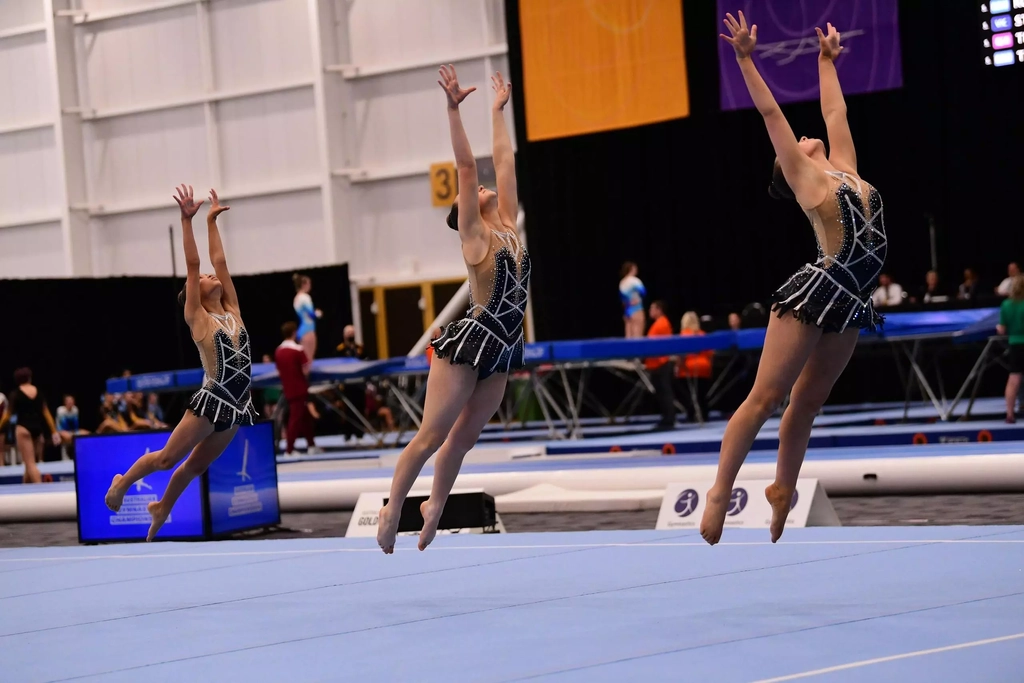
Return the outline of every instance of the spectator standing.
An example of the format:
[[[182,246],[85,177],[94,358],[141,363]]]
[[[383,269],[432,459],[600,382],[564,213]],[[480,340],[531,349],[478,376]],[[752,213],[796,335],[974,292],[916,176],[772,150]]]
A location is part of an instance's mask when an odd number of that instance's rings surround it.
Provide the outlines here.
[[[712,373],[713,351],[708,350],[685,355],[678,366],[677,377],[686,380],[688,384],[687,398],[689,403],[688,410],[688,419],[692,422],[697,422],[706,419],[708,412],[706,398]],[[701,328],[699,317],[694,311],[685,313],[681,321],[681,336],[704,336],[705,332]]]
[[[0,421],[0,433],[4,430],[12,419],[16,419],[15,440],[24,465],[23,483],[41,483],[41,475],[37,465],[43,458],[44,440],[43,433],[48,430],[55,446],[60,445],[60,436],[45,399],[37,387],[32,384],[32,370],[26,367],[15,370],[14,381],[16,387],[11,393],[7,408]]]
[[[305,438],[307,443],[307,453],[316,452],[312,416],[307,406],[309,399],[309,382],[310,360],[304,348],[297,340],[297,325],[291,321],[282,325],[282,335],[284,339],[275,352],[274,358],[282,386],[283,394],[288,404],[289,415],[286,431],[286,456],[293,456],[295,440],[299,437]]]
[[[1000,309],[1000,320],[997,330],[1000,335],[1009,335],[1009,350],[1010,372],[1005,389],[1006,411],[1006,423],[1016,423],[1016,404],[1024,368],[1024,277],[1016,276],[1013,281],[1010,289],[1009,298],[1002,302]]]
[[[674,429],[676,417],[673,386],[674,382],[675,367],[668,357],[651,357],[644,361],[645,366],[653,381],[655,388],[656,397],[660,406],[661,418],[655,429]],[[653,302],[650,306],[649,313],[653,322],[647,333],[647,337],[671,336],[673,332],[671,324],[665,314],[665,307],[661,300]]]

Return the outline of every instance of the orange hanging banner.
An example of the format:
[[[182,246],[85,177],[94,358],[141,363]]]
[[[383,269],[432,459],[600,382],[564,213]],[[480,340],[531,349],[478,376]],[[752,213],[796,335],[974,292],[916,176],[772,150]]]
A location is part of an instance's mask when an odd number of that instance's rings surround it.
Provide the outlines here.
[[[644,125],[689,116],[689,100],[681,0],[521,0],[519,6],[527,134],[528,140],[542,140]]]

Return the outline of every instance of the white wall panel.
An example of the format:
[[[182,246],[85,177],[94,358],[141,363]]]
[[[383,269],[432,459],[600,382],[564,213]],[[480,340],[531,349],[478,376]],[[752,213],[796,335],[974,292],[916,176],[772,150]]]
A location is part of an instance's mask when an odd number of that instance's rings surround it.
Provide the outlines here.
[[[214,81],[219,89],[232,89],[293,81],[311,76],[312,58],[309,47],[311,36],[305,0],[220,0],[210,4]]]
[[[62,196],[60,171],[55,146],[54,132],[52,128],[0,135],[0,223],[9,224],[20,216],[31,217],[41,215],[59,215]]]
[[[95,121],[87,131],[87,157],[90,204],[111,207],[151,200],[169,201],[176,185],[183,182],[206,188],[210,180],[205,138],[205,124],[202,107],[190,107]]]
[[[45,33],[38,33],[0,40],[0,128],[25,123],[33,123],[53,118],[53,90],[47,86],[49,82],[49,66]],[[0,0],[1,7],[6,0]]]
[[[296,182],[305,179],[316,179],[319,163],[319,156],[312,88],[304,88],[291,91],[230,100],[217,104],[218,131],[220,138],[222,176],[224,187],[237,187],[249,185],[263,186],[274,181]]]
[[[183,277],[185,271],[184,258],[181,245],[180,214],[177,206],[167,193],[167,209],[157,210],[97,218],[91,221],[94,270],[101,276],[140,275],[169,275],[171,271],[171,256],[168,226],[173,226],[175,234],[175,244],[178,274]],[[196,238],[201,254],[207,253],[208,246],[203,212],[194,221]],[[204,267],[209,269],[209,262]]]
[[[322,204],[318,190],[280,195],[233,200],[228,195],[222,198],[232,208],[219,219],[226,253],[232,272],[251,273],[300,268],[331,263],[327,250]]]
[[[437,82],[438,77],[436,67],[383,75],[378,78],[356,81],[351,89],[354,102],[357,153],[360,166],[372,168],[414,161],[424,161],[424,183],[429,163],[453,158],[451,147],[445,95]],[[490,140],[490,107],[489,86],[485,91],[483,61],[476,61],[457,66],[460,84],[464,87],[476,86],[478,90],[467,98],[461,106],[462,119],[475,155],[489,156]]]
[[[423,178],[412,177],[354,186],[353,231],[354,256],[350,268],[350,277],[363,279],[371,276],[385,281],[395,279],[464,276],[466,271],[462,257],[458,234],[447,227],[445,220],[448,210],[430,206],[429,187]]]
[[[65,274],[61,226],[59,221],[47,224],[0,229],[0,279],[9,278],[36,278],[59,277]]]
[[[391,0],[383,2],[379,0],[355,0],[351,5],[349,16],[352,63],[364,66],[398,63],[422,59],[431,59],[444,54],[482,48],[486,44],[483,7],[488,0]]]
[[[239,274],[294,269],[327,264],[321,202],[317,191],[234,200],[226,193],[219,193],[223,202],[232,207],[218,219],[222,239],[231,272]],[[92,219],[93,255],[97,271],[105,275],[166,275],[171,273],[169,226],[173,226],[177,274],[183,278],[185,267],[179,212],[168,194],[168,208]],[[204,273],[212,270],[208,255],[205,205],[193,221],[194,231]]]
[[[137,16],[131,16],[83,26],[85,47],[84,66],[88,83],[89,105],[96,110],[164,102],[182,97],[201,93],[199,34],[194,6],[182,6]]]
[[[44,7],[43,0],[0,0],[0,31],[20,28],[29,25],[42,23],[44,19]]]

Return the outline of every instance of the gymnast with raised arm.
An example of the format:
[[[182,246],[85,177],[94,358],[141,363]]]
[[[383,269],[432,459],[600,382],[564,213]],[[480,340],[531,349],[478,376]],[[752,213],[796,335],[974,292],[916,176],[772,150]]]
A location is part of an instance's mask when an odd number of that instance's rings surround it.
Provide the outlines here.
[[[773,309],[778,315],[770,320],[755,382],[751,392],[729,422],[723,439],[716,481],[709,493],[700,529],[704,540],[713,545],[720,540],[735,480],[760,428],[790,394],[790,401],[780,424],[776,480],[764,491],[773,511],[770,529],[772,543],[777,541],[783,532],[815,417],[850,359],[862,328],[873,329],[883,321],[872,306],[871,296],[885,260],[886,246],[881,197],[876,189],[860,178],[845,105],[834,62],[842,51],[839,34],[829,23],[827,36],[818,28],[820,51],[818,60],[821,106],[828,136],[829,151],[820,139],[797,138],[751,58],[757,39],[757,25],[749,27],[741,11],[738,21],[729,13],[724,21],[731,35],[721,37],[731,44],[755,106],[762,115],[777,156],[769,192],[774,198],[796,200],[813,226],[818,246],[818,260],[795,273],[773,296]]]
[[[200,274],[200,258],[192,227],[192,219],[204,201],[194,202],[192,186],[181,185],[175,198],[181,210],[181,220],[187,275],[185,286],[178,298],[199,353],[204,373],[203,385],[191,398],[186,412],[171,434],[164,448],[141,456],[124,475],[116,475],[105,498],[106,505],[113,511],[120,510],[125,494],[133,483],[159,470],[170,470],[187,457],[172,475],[162,499],[147,505],[153,520],[146,541],[152,541],[189,483],[204,472],[224,451],[241,425],[252,425],[257,417],[251,397],[251,354],[249,337],[242,321],[236,292],[229,274],[216,218],[230,207],[220,204],[216,191],[210,190],[211,205],[207,217],[210,256],[215,275]]]
[[[424,522],[417,546],[423,551],[434,538],[443,508],[456,479],[466,452],[472,447],[502,401],[509,373],[524,366],[523,326],[531,268],[529,257],[517,234],[518,205],[514,155],[503,112],[511,93],[511,84],[505,82],[500,73],[491,78],[495,96],[492,109],[493,131],[493,156],[498,193],[479,185],[477,167],[460,115],[459,105],[475,88],[461,89],[453,65],[440,68],[440,84],[446,93],[448,116],[460,190],[446,223],[460,235],[462,253],[468,269],[471,297],[467,315],[446,327],[441,335],[431,342],[435,358],[429,369],[423,419],[420,429],[402,453],[397,464],[387,505],[379,513],[377,540],[385,554],[393,553],[403,503],[426,461],[437,451],[430,497],[419,506]]]

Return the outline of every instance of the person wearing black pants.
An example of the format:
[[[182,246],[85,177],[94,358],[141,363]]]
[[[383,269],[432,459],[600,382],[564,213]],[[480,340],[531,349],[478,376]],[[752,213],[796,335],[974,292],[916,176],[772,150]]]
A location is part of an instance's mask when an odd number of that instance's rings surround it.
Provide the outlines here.
[[[669,357],[654,357],[645,360],[645,366],[654,384],[656,397],[659,404],[661,418],[655,429],[671,429],[675,427],[676,413],[674,395],[675,364]],[[650,305],[650,317],[653,322],[647,334],[648,337],[669,336],[673,334],[672,326],[665,313],[664,302],[656,301]]]

